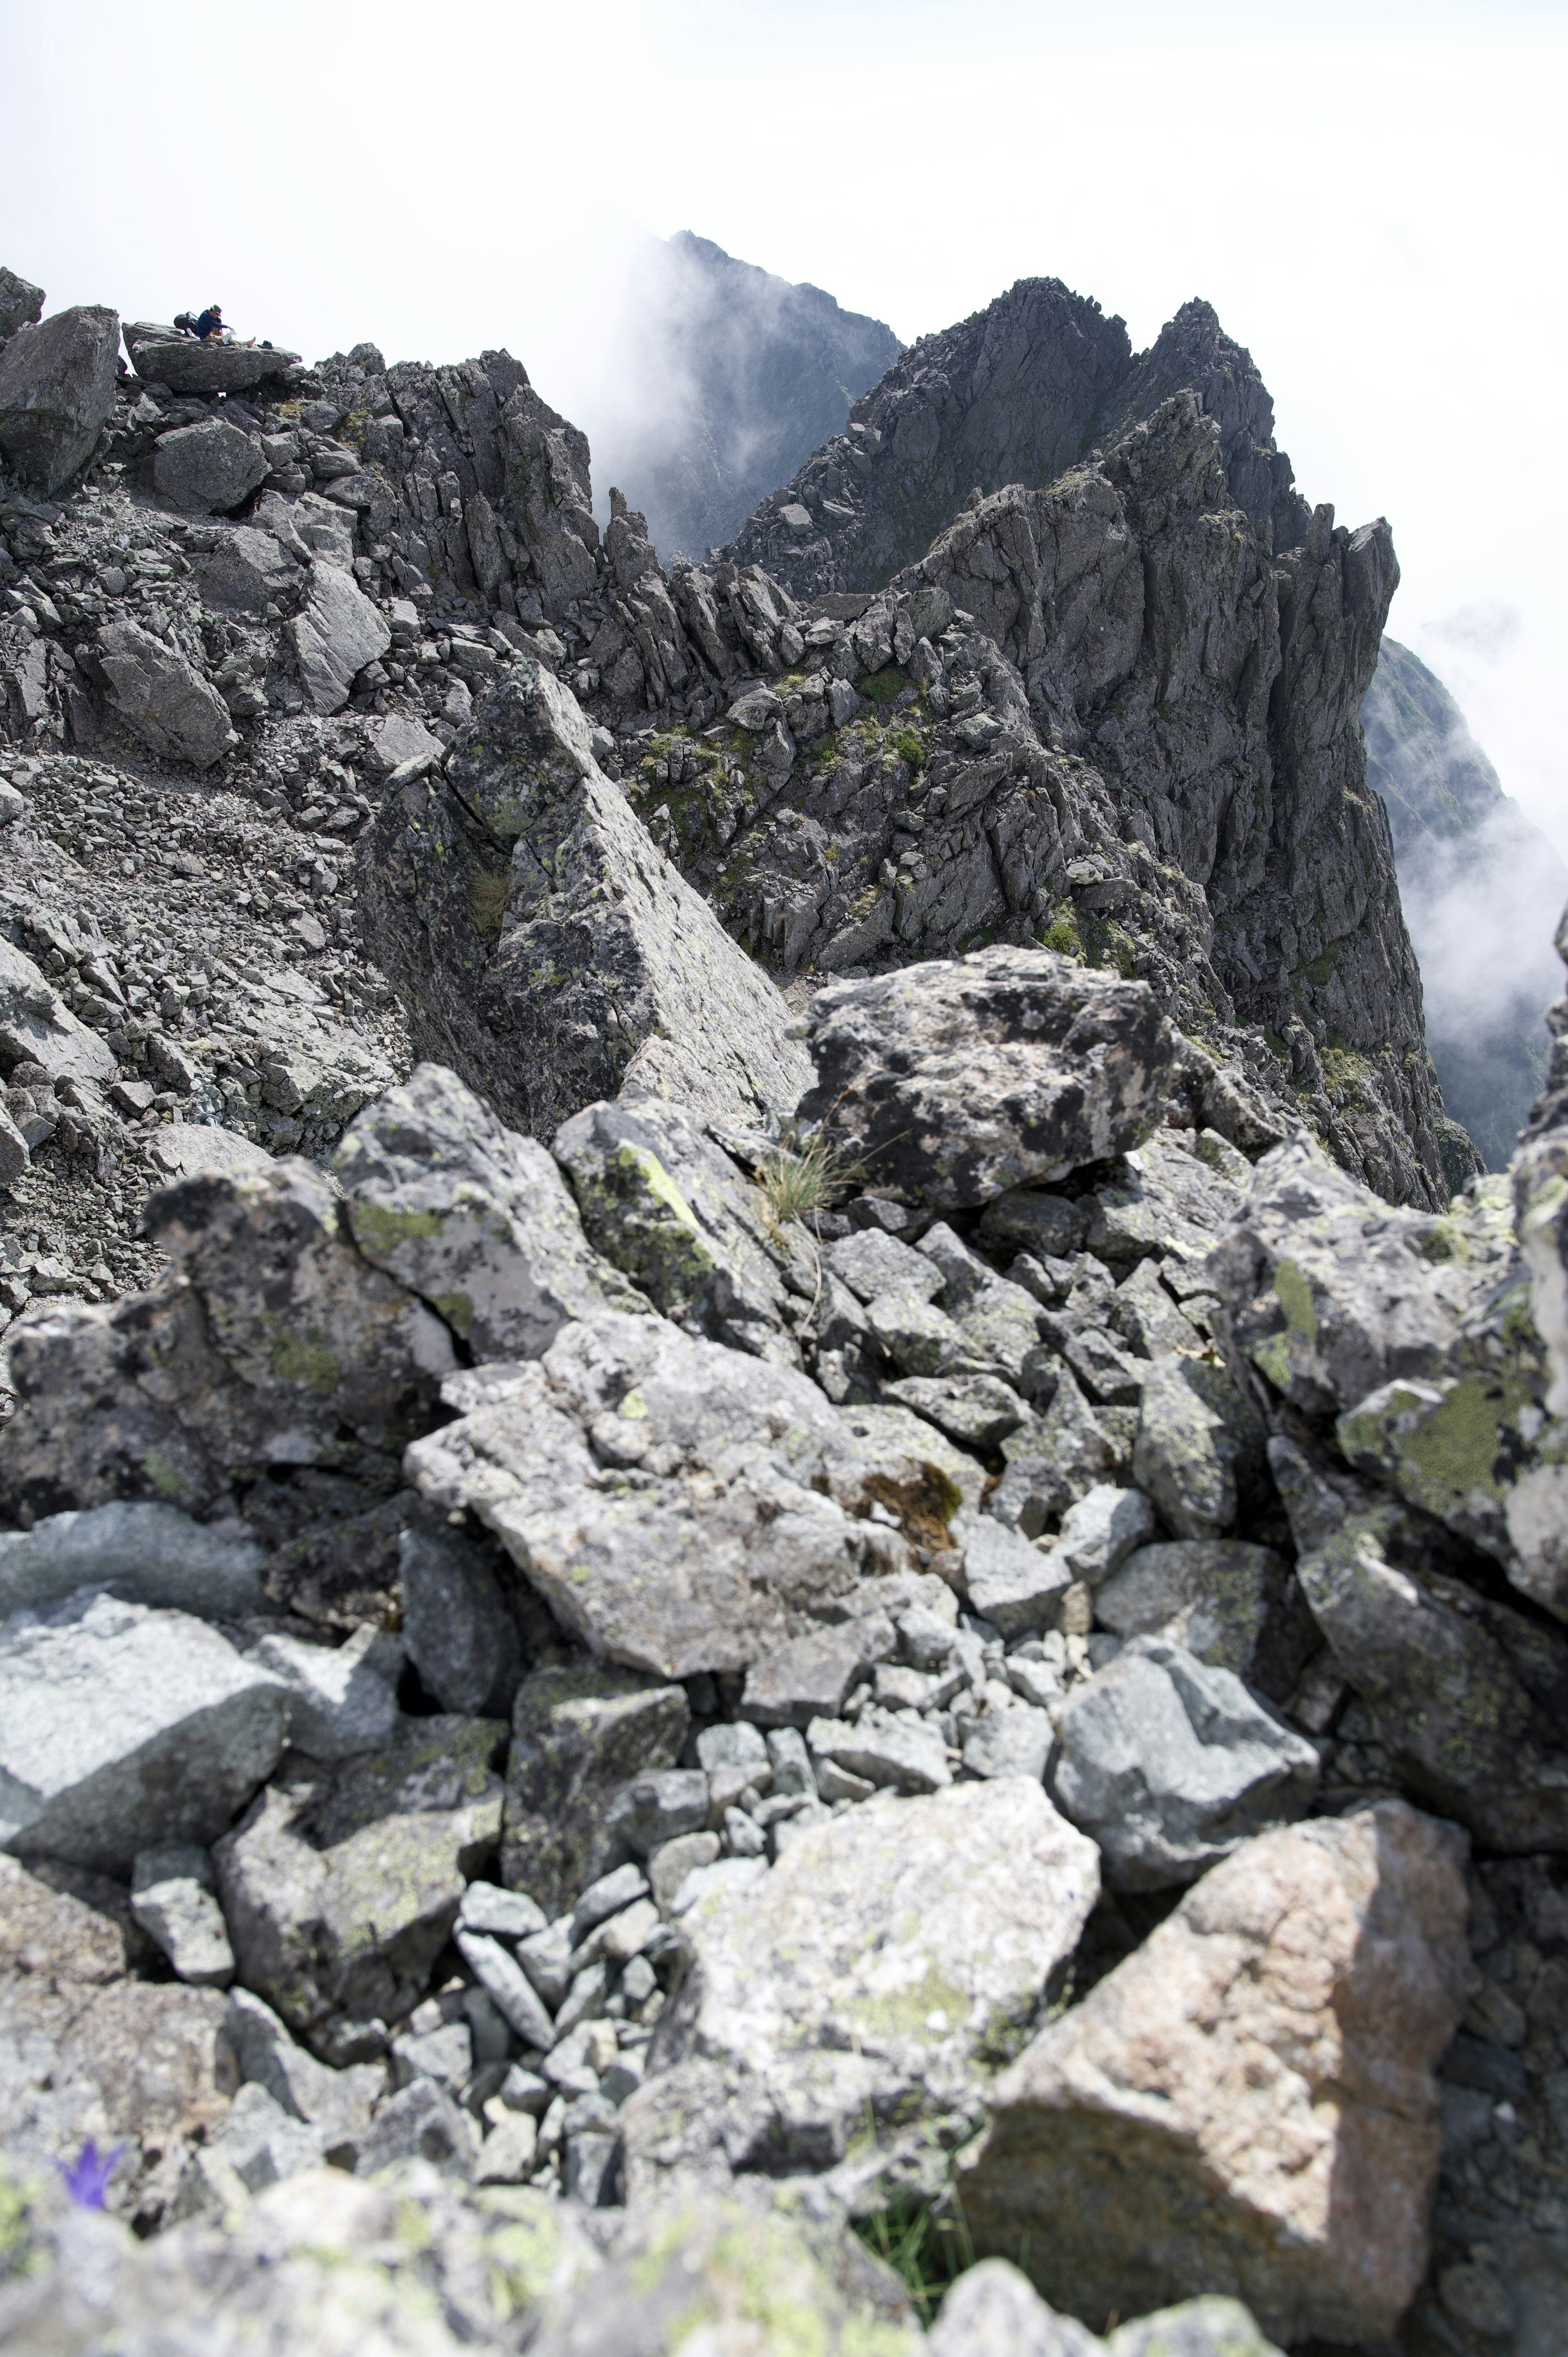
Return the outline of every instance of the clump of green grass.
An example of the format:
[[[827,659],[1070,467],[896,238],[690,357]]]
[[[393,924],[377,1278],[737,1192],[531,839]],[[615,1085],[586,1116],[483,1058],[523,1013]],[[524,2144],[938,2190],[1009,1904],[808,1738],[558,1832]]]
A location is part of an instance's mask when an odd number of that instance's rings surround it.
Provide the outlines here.
[[[510,877],[504,874],[480,873],[471,880],[468,894],[470,914],[477,931],[485,940],[499,938],[510,897]]]
[[[904,729],[894,736],[893,744],[895,751],[912,771],[917,772],[923,767],[926,756],[922,740],[913,729]]]
[[[905,2284],[922,2327],[929,2329],[949,2287],[975,2262],[972,2244],[962,2212],[950,2193],[929,2201],[899,2203],[854,2222],[854,2230],[865,2245],[897,2273]]]
[[[783,1227],[830,1209],[845,1193],[864,1182],[861,1168],[819,1134],[801,1147],[782,1142],[765,1156],[755,1172],[755,1181],[763,1200],[765,1222],[777,1234]]]
[[[905,673],[898,666],[890,664],[875,673],[861,679],[856,684],[862,696],[875,705],[892,704],[909,683]]]

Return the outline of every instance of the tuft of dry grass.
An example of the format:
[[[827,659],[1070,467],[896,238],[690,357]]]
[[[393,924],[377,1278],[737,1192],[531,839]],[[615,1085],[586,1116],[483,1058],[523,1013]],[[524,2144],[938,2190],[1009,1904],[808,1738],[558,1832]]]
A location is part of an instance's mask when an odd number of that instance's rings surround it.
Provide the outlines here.
[[[862,1169],[819,1135],[800,1147],[782,1143],[769,1151],[757,1167],[754,1180],[763,1200],[765,1222],[775,1234],[789,1224],[831,1208],[842,1196],[863,1183]]]
[[[476,930],[484,940],[499,938],[510,897],[510,877],[505,874],[480,873],[471,880],[468,894],[470,913]]]

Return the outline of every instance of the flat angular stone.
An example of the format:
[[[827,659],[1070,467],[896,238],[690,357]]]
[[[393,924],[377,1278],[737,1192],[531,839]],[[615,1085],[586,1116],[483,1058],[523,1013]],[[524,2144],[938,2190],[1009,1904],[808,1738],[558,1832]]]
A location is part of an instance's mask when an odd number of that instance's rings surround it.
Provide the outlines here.
[[[467,1884],[460,1910],[458,1921],[464,1930],[517,1941],[545,1929],[545,1921],[542,1910],[524,1894],[478,1879]]]
[[[1134,1146],[1155,1125],[1180,1057],[1180,1041],[1144,983],[1121,981],[1046,951],[997,946],[956,960],[918,964],[870,981],[839,983],[818,994],[809,1017],[818,1085],[801,1101],[800,1114],[883,1180],[943,1210],[978,1204],[1019,1186],[1048,1182]]]
[[[1110,1432],[1090,1405],[1070,1372],[1063,1370],[1044,1415],[1010,1436],[1001,1446],[1006,1466],[1001,1480],[986,1502],[989,1514],[1031,1538],[1037,1537],[1100,1481],[1116,1470],[1119,1451]]]
[[[1283,2348],[1316,2340],[1357,2348],[1391,2337],[1426,2268],[1428,2205],[1440,2156],[1435,2070],[1460,2016],[1468,1985],[1463,1840],[1450,1828],[1393,1801],[1343,1819],[1317,1820],[1262,1835],[1211,1871],[1136,1952],[1034,2042],[995,2088],[989,2136],[960,2173],[960,2199],[977,2252],[1017,2253],[1047,2299],[1091,2322],[1203,2292],[1238,2296]]]
[[[70,1011],[32,959],[0,937],[0,1052],[12,1063],[40,1063],[54,1082],[70,1077],[105,1082],[114,1080],[118,1070],[112,1049]]]
[[[388,651],[392,633],[383,615],[360,591],[350,575],[337,565],[318,559],[313,561],[307,604],[288,627],[306,694],[313,711],[326,716],[338,711],[347,703],[358,673]]]
[[[1153,1508],[1141,1491],[1097,1483],[1066,1514],[1055,1546],[1075,1577],[1098,1588],[1133,1549],[1153,1537],[1156,1527]]]
[[[671,1769],[646,1771],[634,1777],[615,1799],[607,1814],[607,1825],[611,1835],[639,1857],[706,1826],[709,1805],[708,1777],[702,1770]]]
[[[463,1958],[513,2030],[532,2048],[546,2051],[555,2043],[555,2028],[534,1987],[518,1962],[494,1938],[459,1929],[455,1937]]]
[[[0,349],[0,449],[22,482],[51,497],[92,454],[115,402],[119,319],[111,308],[84,306],[56,312],[37,325],[20,324]]]
[[[222,529],[212,550],[193,554],[193,568],[205,605],[224,610],[264,616],[267,606],[291,591],[301,580],[301,565],[281,547],[274,534],[244,524]]]
[[[1275,1701],[1286,1700],[1317,1638],[1287,1563],[1271,1548],[1233,1541],[1184,1541],[1139,1546],[1095,1592],[1094,1609],[1098,1625],[1125,1639],[1144,1634],[1163,1636],[1207,1663],[1230,1671]]]
[[[1099,1887],[1094,1850],[1057,1814],[1038,1784],[1016,1779],[961,1785],[920,1800],[866,1805],[802,1835],[750,1888],[709,1889],[681,1919],[693,1961],[682,1990],[679,2031],[663,2045],[664,2063],[624,2107],[627,2197],[635,2207],[678,2172],[714,2189],[746,2172],[822,2174],[847,2197],[876,2181],[888,2191],[932,2182],[980,2110],[997,2060],[1033,2016],[1051,1971],[1072,1949]]]
[[[983,1778],[1019,1777],[1034,1781],[1042,1780],[1054,1740],[1053,1722],[1046,1710],[1020,1702],[970,1723],[963,1735],[962,1761],[968,1774]]]
[[[150,335],[127,327],[127,347],[135,375],[151,382],[166,384],[176,393],[243,392],[284,374],[299,361],[300,355],[273,346],[220,343],[214,339],[201,340],[170,331]]]
[[[1069,1695],[1056,1720],[1061,1748],[1051,1770],[1050,1789],[1058,1807],[1101,1845],[1111,1886],[1128,1890],[1163,1889],[1192,1879],[1266,1825],[1300,1815],[1310,1806],[1319,1776],[1319,1754],[1226,1671],[1208,1667],[1161,1637],[1132,1638],[1112,1663]]]
[[[263,1609],[261,1549],[252,1539],[223,1537],[169,1505],[118,1501],[98,1508],[45,1517],[26,1532],[0,1532],[0,1617],[59,1600],[82,1587],[102,1585],[130,1602],[178,1609],[206,1618],[234,1618]]]
[[[132,620],[122,619],[106,622],[98,633],[97,656],[113,710],[133,734],[154,755],[206,770],[240,742],[221,696],[185,658]]]
[[[941,1732],[926,1721],[897,1719],[882,1721],[869,1712],[854,1724],[814,1719],[805,1732],[809,1749],[816,1760],[827,1760],[870,1784],[914,1794],[930,1794],[952,1782]]]
[[[399,1570],[403,1598],[404,1643],[426,1689],[446,1710],[498,1714],[510,1711],[521,1668],[521,1646],[516,1622],[489,1550],[452,1531],[407,1528],[399,1537]]]
[[[131,1912],[135,1921],[156,1942],[178,1978],[193,1986],[227,1987],[234,1976],[235,1961],[217,1898],[211,1864],[207,1850],[193,1845],[140,1851],[132,1864]]]
[[[883,1615],[872,1613],[812,1631],[786,1643],[748,1667],[740,1706],[757,1727],[804,1728],[814,1717],[833,1717],[867,1667],[894,1651],[894,1629]]]
[[[41,316],[45,298],[44,290],[6,267],[0,266],[0,343],[6,341],[24,327],[37,323]]]
[[[943,1286],[943,1275],[936,1264],[905,1243],[873,1227],[831,1242],[822,1254],[827,1266],[863,1302],[870,1302],[881,1294],[894,1293],[929,1300]]]
[[[1077,1576],[1057,1551],[1044,1551],[1024,1537],[1019,1531],[988,1516],[980,1517],[964,1549],[963,1574],[972,1609],[1010,1639],[1036,1633],[1056,1625],[1064,1596]]]
[[[136,1852],[160,1844],[211,1842],[277,1763],[284,1741],[286,1700],[278,1683],[236,1653],[220,1634],[183,1613],[152,1610],[90,1589],[0,1625],[0,1845],[20,1855],[46,1855],[111,1873],[128,1874]]]
[[[940,1377],[909,1377],[882,1385],[882,1395],[909,1407],[962,1447],[988,1453],[1012,1434],[1032,1421],[1032,1410],[1013,1388],[995,1375],[973,1374]]]

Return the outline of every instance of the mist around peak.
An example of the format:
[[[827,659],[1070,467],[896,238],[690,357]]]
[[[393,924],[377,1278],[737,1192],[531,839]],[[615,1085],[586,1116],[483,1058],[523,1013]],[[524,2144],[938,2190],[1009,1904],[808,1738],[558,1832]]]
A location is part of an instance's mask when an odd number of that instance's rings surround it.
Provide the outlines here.
[[[1568,895],[1568,867],[1508,794],[1453,696],[1416,654],[1385,635],[1376,674],[1362,709],[1369,777],[1389,812],[1404,916],[1422,971],[1428,1043],[1449,1114],[1464,1125],[1493,1171],[1506,1168],[1530,1105],[1544,1082],[1548,1044],[1543,1011],[1559,990],[1560,975],[1551,942]]]
[[[696,561],[736,532],[758,501],[845,424],[852,404],[879,379],[904,349],[890,327],[842,308],[832,296],[811,285],[797,285],[730,255],[709,240],[683,231],[668,241],[648,239],[634,253],[604,375],[588,416],[600,500],[614,483],[647,516],[650,539],[664,560],[684,554]]]

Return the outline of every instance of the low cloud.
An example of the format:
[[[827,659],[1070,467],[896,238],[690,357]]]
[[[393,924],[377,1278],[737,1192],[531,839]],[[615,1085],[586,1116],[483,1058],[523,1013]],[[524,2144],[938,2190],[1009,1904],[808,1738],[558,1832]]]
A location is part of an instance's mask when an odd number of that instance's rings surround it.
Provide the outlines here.
[[[1498,599],[1489,599],[1464,605],[1447,617],[1423,626],[1423,634],[1472,659],[1489,665],[1498,663],[1517,646],[1522,632],[1522,619],[1518,608]]]

